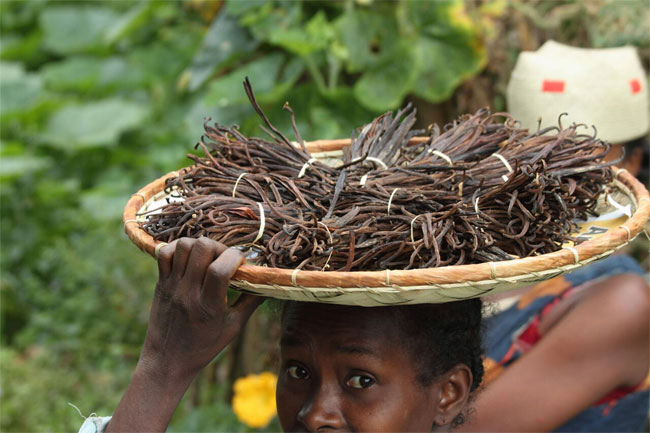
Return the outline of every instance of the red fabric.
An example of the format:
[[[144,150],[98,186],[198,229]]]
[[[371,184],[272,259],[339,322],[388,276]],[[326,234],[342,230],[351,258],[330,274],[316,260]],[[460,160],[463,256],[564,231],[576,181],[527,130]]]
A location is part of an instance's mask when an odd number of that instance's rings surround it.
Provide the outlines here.
[[[542,92],[549,93],[564,93],[565,83],[563,80],[543,80],[542,88]]]
[[[628,387],[622,387],[615,390],[611,392],[601,399],[594,404],[594,406],[598,406],[602,404],[610,402],[614,402],[619,399],[637,390],[638,385],[634,386]]]
[[[641,90],[641,84],[639,80],[637,79],[633,79],[629,81],[631,89],[631,90],[633,94],[639,93]]]

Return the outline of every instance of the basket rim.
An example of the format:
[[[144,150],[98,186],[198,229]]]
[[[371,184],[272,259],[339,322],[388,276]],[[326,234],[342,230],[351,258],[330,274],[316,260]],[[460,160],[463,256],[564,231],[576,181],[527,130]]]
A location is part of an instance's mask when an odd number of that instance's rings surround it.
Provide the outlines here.
[[[483,281],[514,280],[518,278],[556,270],[562,273],[606,256],[634,239],[643,229],[650,215],[650,195],[647,189],[625,169],[613,167],[614,181],[628,189],[637,211],[621,225],[601,235],[573,247],[567,247],[551,253],[505,261],[404,270],[357,271],[348,272],[296,270],[245,264],[240,267],[231,280],[242,289],[251,289],[257,286],[314,290],[333,288],[339,291],[357,291],[364,288],[385,288],[392,292],[412,289],[421,289],[425,286],[435,287],[466,284],[472,287]],[[151,182],[132,195],[126,204],[123,215],[124,229],[131,241],[143,251],[155,257],[165,242],[155,241],[153,237],[139,227],[136,218],[137,213],[147,201],[164,189],[166,178],[178,176],[178,171],[173,171]],[[350,139],[322,140],[305,143],[311,153],[339,150],[350,143]],[[427,137],[413,137],[411,144],[426,141]]]

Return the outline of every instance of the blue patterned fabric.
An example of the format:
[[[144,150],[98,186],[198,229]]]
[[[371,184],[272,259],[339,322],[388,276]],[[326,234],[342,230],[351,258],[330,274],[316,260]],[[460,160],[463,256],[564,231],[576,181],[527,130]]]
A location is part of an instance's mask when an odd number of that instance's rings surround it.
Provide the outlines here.
[[[623,255],[616,255],[573,272],[539,284],[533,288],[516,303],[502,312],[486,319],[486,330],[484,342],[486,350],[486,378],[492,380],[516,361],[525,353],[527,344],[535,344],[535,329],[531,331],[531,324],[537,319],[544,308],[557,301],[567,291],[588,281],[602,279],[623,273],[633,273],[644,275],[644,271],[633,258]],[[645,432],[650,401],[650,382],[647,378],[641,385],[629,390],[615,390],[554,431],[561,432]],[[601,396],[594,396],[594,400],[598,400]]]

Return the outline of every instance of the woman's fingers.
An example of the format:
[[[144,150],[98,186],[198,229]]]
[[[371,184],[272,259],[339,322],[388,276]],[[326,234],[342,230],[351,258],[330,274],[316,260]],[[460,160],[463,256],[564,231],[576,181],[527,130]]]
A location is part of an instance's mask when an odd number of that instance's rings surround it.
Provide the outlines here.
[[[220,303],[225,304],[227,289],[229,285],[230,279],[245,259],[241,252],[232,248],[228,248],[213,262],[209,266],[204,280],[201,295],[202,303],[209,307],[215,307]]]
[[[177,242],[174,254],[172,269],[172,274],[178,279],[182,278],[185,272],[188,260],[195,241],[189,238],[180,238]]]
[[[205,237],[202,237],[195,241],[188,259],[184,276],[186,283],[182,286],[187,290],[195,290],[199,291],[204,280],[207,269],[209,265],[217,256],[217,243]]]
[[[160,249],[157,260],[159,273],[159,279],[164,279],[168,277],[171,272],[174,254],[176,246],[177,240],[176,240],[166,245]]]
[[[188,296],[192,297],[197,296],[200,303],[208,309],[222,308],[226,307],[226,294],[231,278],[245,259],[241,251],[226,246],[218,242],[203,237],[198,239],[181,238],[160,249],[158,262],[160,280],[171,278],[160,290],[170,289],[183,297]],[[253,296],[241,295],[232,306],[232,311],[245,322],[259,304],[263,302],[263,298]]]

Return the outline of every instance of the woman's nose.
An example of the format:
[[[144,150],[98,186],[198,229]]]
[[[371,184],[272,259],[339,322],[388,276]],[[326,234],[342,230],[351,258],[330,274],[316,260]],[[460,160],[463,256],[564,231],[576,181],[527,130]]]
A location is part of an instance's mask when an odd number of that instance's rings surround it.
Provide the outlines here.
[[[320,386],[314,393],[303,405],[297,416],[297,420],[306,427],[308,431],[344,430],[345,424],[341,409],[341,403],[335,391]]]

